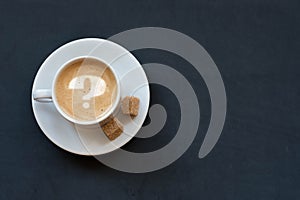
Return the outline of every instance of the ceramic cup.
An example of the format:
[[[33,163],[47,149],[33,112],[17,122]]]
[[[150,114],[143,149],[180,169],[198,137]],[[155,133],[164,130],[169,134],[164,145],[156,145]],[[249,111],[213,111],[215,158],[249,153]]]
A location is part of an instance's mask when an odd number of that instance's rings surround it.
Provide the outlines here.
[[[113,114],[113,113],[117,108],[120,101],[120,81],[115,71],[109,64],[102,60],[98,58],[90,56],[84,56],[82,57],[77,57],[72,59],[68,61],[59,68],[54,77],[52,83],[52,87],[47,89],[38,89],[34,91],[33,92],[33,96],[34,100],[43,103],[53,103],[58,112],[65,118],[70,121],[77,124],[84,125],[89,125],[96,124],[102,121],[108,117]],[[111,107],[102,115],[98,118],[91,120],[79,120],[71,116],[64,112],[58,103],[57,100],[55,92],[55,86],[57,82],[57,80],[61,72],[67,67],[71,64],[75,62],[80,59],[92,59],[97,60],[105,64],[110,69],[114,76],[116,81],[116,97]]]

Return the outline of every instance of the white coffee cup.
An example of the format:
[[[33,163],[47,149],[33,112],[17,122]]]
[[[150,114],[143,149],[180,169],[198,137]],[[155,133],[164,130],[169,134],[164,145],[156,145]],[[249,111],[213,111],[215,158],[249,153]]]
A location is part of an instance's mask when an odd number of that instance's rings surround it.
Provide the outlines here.
[[[113,114],[113,113],[117,108],[120,101],[120,81],[115,71],[109,64],[102,60],[98,58],[90,56],[80,56],[82,57],[77,57],[72,59],[68,61],[60,67],[56,73],[52,82],[52,86],[51,89],[38,89],[34,91],[32,95],[34,100],[43,103],[54,103],[55,107],[60,114],[65,118],[70,121],[77,124],[84,125],[89,125],[96,124],[102,121],[108,117]],[[88,120],[82,121],[75,118],[71,116],[66,113],[61,109],[59,104],[58,104],[55,92],[55,86],[58,78],[60,74],[63,70],[64,69],[74,62],[80,59],[88,59],[90,58],[99,61],[107,65],[115,77],[116,83],[116,97],[111,107],[102,115],[100,117],[93,120]]]

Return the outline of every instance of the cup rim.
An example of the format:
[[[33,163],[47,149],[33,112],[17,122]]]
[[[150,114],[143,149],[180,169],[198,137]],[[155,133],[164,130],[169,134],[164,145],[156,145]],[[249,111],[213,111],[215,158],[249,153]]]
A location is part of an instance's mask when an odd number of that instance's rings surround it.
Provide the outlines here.
[[[116,109],[119,103],[120,99],[120,81],[118,76],[115,70],[105,61],[97,57],[88,55],[86,56],[78,56],[71,59],[65,62],[57,71],[54,77],[52,84],[52,100],[56,108],[63,117],[72,122],[81,125],[91,125],[99,123],[104,120],[108,117],[113,114],[113,113]],[[73,118],[63,111],[57,101],[55,91],[55,84],[59,75],[62,71],[64,69],[70,64],[75,61],[82,59],[94,59],[103,63],[111,70],[115,78],[117,87],[117,92],[115,100],[113,104],[109,110],[104,113],[104,115],[94,120],[91,120],[83,121]]]

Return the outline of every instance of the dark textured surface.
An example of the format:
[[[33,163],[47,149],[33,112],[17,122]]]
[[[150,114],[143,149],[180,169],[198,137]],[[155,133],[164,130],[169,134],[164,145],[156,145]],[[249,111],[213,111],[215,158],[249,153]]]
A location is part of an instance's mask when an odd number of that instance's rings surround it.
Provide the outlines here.
[[[243,1],[238,0],[220,1],[213,0],[201,1],[108,1],[87,1],[20,0],[18,1],[0,1],[0,34],[1,38],[0,53],[1,66],[0,105],[1,118],[0,137],[0,199],[188,199],[281,199],[300,199],[300,135],[299,110],[300,95],[299,91],[300,59],[300,4],[296,1],[261,0]],[[145,26],[158,26],[174,29],[190,36],[203,45],[217,64],[224,80],[228,98],[228,110],[226,122],[221,138],[211,153],[203,160],[198,159],[197,155],[207,127],[210,114],[208,93],[203,81],[187,63],[174,55],[153,50],[133,52],[142,63],[155,61],[172,66],[185,75],[191,83],[198,96],[202,113],[199,132],[193,144],[181,158],[171,165],[156,172],[144,174],[129,174],[116,171],[103,165],[93,158],[73,155],[60,149],[50,142],[39,129],[32,114],[30,98],[32,82],[41,63],[50,53],[61,45],[75,39],[85,37],[98,37],[105,38],[125,30]],[[136,139],[130,142],[125,148],[138,151],[151,150],[154,146],[158,148],[170,141],[176,131],[178,120],[176,116],[168,118],[169,122],[160,134],[146,141]],[[167,98],[173,98],[166,89],[158,86],[151,86],[152,102],[167,104]],[[175,112],[178,106],[176,100],[171,100],[168,111]]]

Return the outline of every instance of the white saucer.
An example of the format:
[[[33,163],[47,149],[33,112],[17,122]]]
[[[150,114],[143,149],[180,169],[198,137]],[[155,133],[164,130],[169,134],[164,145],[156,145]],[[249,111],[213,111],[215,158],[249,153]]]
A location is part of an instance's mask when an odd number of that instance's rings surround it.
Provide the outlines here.
[[[139,115],[132,120],[128,117],[119,112],[114,113],[124,126],[124,132],[116,139],[112,142],[107,139],[99,125],[85,126],[76,125],[68,121],[60,115],[52,103],[39,103],[32,99],[32,105],[34,114],[38,124],[46,136],[55,144],[63,149],[76,154],[83,155],[98,155],[107,153],[113,151],[127,143],[131,139],[133,138],[141,127],[146,117],[148,111],[150,95],[148,81],[145,73],[142,67],[138,61],[129,51],[117,44],[104,39],[92,38],[87,38],[74,41],[64,45],[53,52],[44,62],[41,66],[36,76],[33,84],[32,91],[39,89],[50,89],[52,84],[53,77],[60,66],[67,61],[75,57],[82,56],[93,56],[103,60],[110,64],[115,70],[120,79],[121,89],[121,97],[132,95],[137,96],[140,100],[140,106]]]

